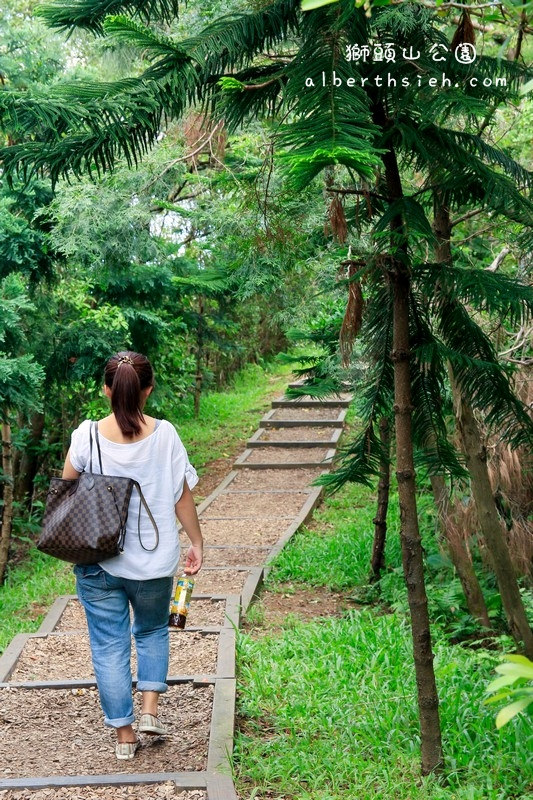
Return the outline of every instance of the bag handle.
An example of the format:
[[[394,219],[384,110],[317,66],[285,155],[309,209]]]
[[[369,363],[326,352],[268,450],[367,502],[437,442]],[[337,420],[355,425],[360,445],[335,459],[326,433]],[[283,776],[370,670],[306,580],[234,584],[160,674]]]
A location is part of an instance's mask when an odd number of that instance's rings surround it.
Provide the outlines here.
[[[158,547],[159,541],[159,532],[157,524],[146,501],[139,483],[137,481],[133,481],[136,488],[139,494],[141,503],[139,506],[138,521],[138,533],[139,541],[143,550],[147,552],[153,552]],[[140,528],[141,514],[141,504],[143,505],[155,531],[156,541],[154,547],[148,548],[143,545]]]
[[[143,550],[147,552],[151,552],[155,551],[159,543],[159,532],[157,524],[150,510],[139,483],[133,479],[131,479],[140,496],[140,500],[137,525],[139,542]],[[146,511],[155,532],[156,541],[154,547],[150,548],[145,547],[142,541],[140,526],[141,520],[141,504]],[[92,459],[93,437],[92,435],[93,429],[98,453],[99,465],[102,476],[103,470],[101,452],[98,431],[98,422],[91,422],[90,433],[90,473],[92,476]]]

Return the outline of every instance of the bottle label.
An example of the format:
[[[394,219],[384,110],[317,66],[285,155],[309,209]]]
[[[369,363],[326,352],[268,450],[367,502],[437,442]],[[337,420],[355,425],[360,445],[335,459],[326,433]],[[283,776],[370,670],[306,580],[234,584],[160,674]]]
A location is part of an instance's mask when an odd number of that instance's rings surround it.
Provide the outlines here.
[[[171,609],[171,614],[180,614],[184,616],[187,615],[190,604],[191,597],[195,581],[194,577],[186,575],[182,575],[178,580],[173,603]]]

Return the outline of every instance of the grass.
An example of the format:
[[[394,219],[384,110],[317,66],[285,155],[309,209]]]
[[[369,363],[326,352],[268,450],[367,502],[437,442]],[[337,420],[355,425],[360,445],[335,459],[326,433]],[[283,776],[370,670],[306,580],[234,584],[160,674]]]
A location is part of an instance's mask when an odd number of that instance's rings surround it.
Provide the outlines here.
[[[0,589],[0,651],[4,650],[16,633],[35,632],[41,623],[49,607],[57,596],[63,594],[71,594],[75,592],[75,584],[71,566],[64,562],[60,562],[32,548],[29,553],[28,558],[14,569],[9,571],[5,583]]]
[[[187,415],[187,410],[177,418],[172,420],[177,426],[188,451],[190,459],[201,474],[209,462],[226,455],[241,445],[256,428],[263,413],[269,407],[271,394],[284,391],[291,371],[286,367],[273,363],[265,366],[249,365],[237,374],[232,385],[223,391],[202,396],[200,417],[196,419]],[[5,583],[0,589],[0,653],[4,650],[16,633],[36,631],[53,600],[60,594],[70,594],[76,591],[71,566],[40,553],[35,548],[31,548],[26,559],[8,572]]]
[[[449,605],[453,576],[445,560],[437,558],[431,497],[422,496],[419,513],[429,568],[428,590],[434,623],[435,666],[440,699],[446,774],[444,779],[420,778],[418,726],[412,648],[401,566],[398,502],[392,495],[382,605],[351,610],[343,616],[307,623],[291,618],[280,633],[264,635],[240,634],[238,644],[240,729],[235,743],[234,774],[242,800],[279,798],[295,800],[516,800],[533,800],[533,768],[530,718],[522,716],[498,732],[494,725],[495,710],[484,706],[485,689],[499,660],[498,653],[450,644],[448,628],[464,610]],[[351,485],[326,501],[311,525],[296,536],[277,559],[265,587],[279,592],[284,582],[344,589],[358,600],[376,599],[367,584],[372,541],[375,497],[367,488]]]
[[[528,778],[526,766],[531,753],[530,727],[525,717],[498,733],[494,726],[494,713],[481,706],[485,688],[497,659],[483,651],[469,651],[437,639],[435,665],[441,700],[441,716],[447,762],[447,786],[419,777],[419,739],[410,635],[405,619],[397,614],[377,616],[368,608],[317,624],[298,623],[281,634],[253,639],[248,635],[239,636],[239,712],[242,721],[235,755],[236,771],[241,797],[288,797],[295,800],[419,800],[508,800],[527,797]]]

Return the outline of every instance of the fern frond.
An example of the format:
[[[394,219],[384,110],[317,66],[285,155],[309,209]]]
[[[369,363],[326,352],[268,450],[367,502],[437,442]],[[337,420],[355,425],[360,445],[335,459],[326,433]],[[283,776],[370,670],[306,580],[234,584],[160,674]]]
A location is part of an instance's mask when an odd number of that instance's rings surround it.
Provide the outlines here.
[[[375,476],[379,473],[380,462],[387,457],[379,438],[375,432],[373,424],[369,425],[350,442],[339,449],[333,463],[337,467],[331,472],[320,476],[314,481],[314,485],[323,485],[330,494],[342,488],[347,482],[355,482],[371,487]]]
[[[104,33],[111,36],[116,40],[132,46],[142,48],[146,57],[152,59],[172,56],[179,63],[186,58],[186,52],[177,42],[170,37],[157,33],[152,29],[124,15],[106,16],[103,25]]]
[[[81,28],[89,30],[96,34],[103,34],[103,20],[108,15],[127,14],[138,17],[146,22],[153,20],[161,21],[169,24],[178,17],[179,9],[179,0],[76,0],[66,3],[61,0],[55,2],[44,3],[37,8],[35,13],[44,19],[48,26],[71,32],[76,28]]]
[[[426,263],[415,268],[414,273],[414,280],[421,293],[430,301],[442,291],[448,298],[459,300],[480,312],[486,312],[506,321],[513,326],[524,324],[533,314],[533,287],[498,272],[489,272],[483,269],[459,267],[455,265],[434,263]]]
[[[473,407],[483,412],[486,424],[505,441],[511,446],[530,445],[533,440],[533,422],[526,408],[513,392],[510,382],[509,369],[498,361],[494,348],[490,340],[459,301],[451,299],[443,293],[435,299],[433,310],[437,319],[437,328],[446,347],[440,354],[450,360],[457,382]],[[436,341],[432,346],[438,349],[440,346]]]

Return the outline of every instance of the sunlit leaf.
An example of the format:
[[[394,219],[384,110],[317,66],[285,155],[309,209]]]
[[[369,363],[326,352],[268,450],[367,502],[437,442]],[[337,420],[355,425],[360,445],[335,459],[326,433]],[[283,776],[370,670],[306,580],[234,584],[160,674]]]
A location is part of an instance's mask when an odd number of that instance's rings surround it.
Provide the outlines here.
[[[496,718],[496,726],[498,729],[502,727],[521,711],[528,707],[533,701],[533,697],[525,697],[503,708],[498,714]]]

